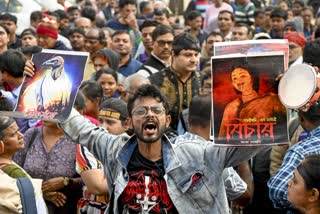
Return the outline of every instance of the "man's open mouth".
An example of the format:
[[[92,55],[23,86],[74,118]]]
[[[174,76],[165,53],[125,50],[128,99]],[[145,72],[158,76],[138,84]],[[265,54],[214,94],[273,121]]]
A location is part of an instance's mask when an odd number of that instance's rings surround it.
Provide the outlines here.
[[[157,128],[157,124],[154,122],[150,122],[152,121],[148,122],[144,125],[144,130],[149,131],[155,131]]]

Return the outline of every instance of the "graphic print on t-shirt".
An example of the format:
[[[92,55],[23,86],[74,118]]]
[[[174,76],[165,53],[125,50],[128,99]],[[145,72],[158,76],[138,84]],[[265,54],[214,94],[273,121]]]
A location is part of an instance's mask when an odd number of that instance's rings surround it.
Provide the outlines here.
[[[139,152],[134,152],[133,156],[130,161],[128,167],[129,177],[129,181],[126,187],[120,197],[119,200],[120,213],[127,209],[131,213],[141,213],[145,214],[164,213],[178,213],[172,202],[169,196],[166,183],[163,177],[163,173],[162,160],[156,162],[152,162],[148,160],[141,156]]]

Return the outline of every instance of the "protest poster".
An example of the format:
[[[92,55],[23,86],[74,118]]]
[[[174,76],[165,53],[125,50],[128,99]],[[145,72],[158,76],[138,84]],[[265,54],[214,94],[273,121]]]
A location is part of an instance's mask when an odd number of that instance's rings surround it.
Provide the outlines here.
[[[275,79],[284,70],[284,56],[283,52],[267,52],[263,53],[250,53],[246,56],[242,54],[235,54],[212,57],[212,107],[213,117],[211,138],[218,144],[228,146],[245,146],[264,145],[287,144],[288,140],[286,108],[282,104],[279,99],[277,92],[277,85]]]
[[[246,55],[250,53],[261,52],[265,52],[280,51],[284,52],[284,71],[288,69],[289,57],[289,47],[288,40],[284,39],[264,39],[262,40],[256,40],[236,41],[220,42],[214,43],[214,56],[217,56],[231,54],[242,54]]]
[[[17,104],[13,112],[5,112],[6,115],[18,118],[33,118],[41,120],[57,121],[61,122],[65,121],[71,112],[78,88],[82,81],[86,63],[88,58],[88,53],[84,52],[64,51],[43,49],[42,52],[33,55],[32,60],[35,66],[35,74],[32,78],[25,77],[21,87],[20,93]]]

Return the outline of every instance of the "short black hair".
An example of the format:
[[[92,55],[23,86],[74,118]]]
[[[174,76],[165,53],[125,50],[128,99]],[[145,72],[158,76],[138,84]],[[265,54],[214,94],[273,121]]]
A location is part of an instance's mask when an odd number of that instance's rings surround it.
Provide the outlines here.
[[[80,13],[80,9],[76,6],[70,6],[69,8],[68,6],[67,13],[71,13],[73,11],[78,10]]]
[[[57,13],[52,11],[48,11],[44,13],[47,14],[47,15],[56,17],[58,23],[60,20],[60,15]]]
[[[227,13],[230,15],[232,21],[234,22],[235,21],[235,17],[233,13],[231,11],[227,10],[223,10],[219,12],[218,16],[219,18],[220,14]]]
[[[250,37],[251,33],[251,29],[249,25],[243,22],[236,22],[234,26],[234,28],[237,27],[245,27],[247,30],[247,35],[249,35]]]
[[[40,11],[33,11],[30,15],[30,21],[40,21],[42,18],[42,12]]]
[[[138,88],[134,95],[129,98],[128,103],[128,111],[130,118],[132,115],[132,113],[134,102],[138,99],[146,97],[151,97],[156,99],[157,101],[162,103],[167,115],[169,111],[169,105],[167,99],[156,86],[149,84],[144,84]]]
[[[140,33],[144,28],[149,27],[156,27],[160,24],[157,22],[158,21],[146,19],[141,25],[139,28],[140,29]]]
[[[254,14],[254,18],[258,17],[261,13],[262,14],[264,15],[264,11],[260,9],[256,9],[258,10],[255,10]]]
[[[272,11],[270,15],[271,20],[273,18],[281,18],[285,20],[287,20],[288,15],[287,11],[284,10],[280,8],[276,8],[273,10]]]
[[[116,30],[111,36],[112,39],[116,36],[118,35],[125,34],[129,35],[129,36],[131,39],[130,34],[129,34],[127,30]]]
[[[264,8],[264,13],[268,12],[272,12],[275,8],[278,8],[272,5],[270,5]]]
[[[87,99],[92,100],[98,99],[102,99],[103,97],[103,89],[101,85],[95,81],[93,80],[88,80],[81,83],[80,89]]]
[[[172,49],[175,55],[179,55],[179,53],[183,50],[194,50],[198,52],[202,51],[201,50],[200,44],[198,39],[189,33],[183,33],[176,36],[175,37],[173,43],[173,49]]]
[[[13,118],[5,116],[0,116],[0,139],[4,139],[2,138],[5,137],[5,133],[4,132],[9,126],[15,122],[15,120]]]
[[[195,95],[192,99],[190,103],[189,110],[189,122],[190,126],[195,126],[206,127],[210,125],[211,111],[211,95]]]
[[[160,36],[170,33],[170,34],[174,35],[173,29],[170,27],[162,24],[158,24],[158,25],[154,30],[152,33],[152,40],[155,41],[156,41],[156,39]]]
[[[201,13],[200,12],[196,10],[191,10],[193,11],[188,12],[186,16],[186,21],[190,21],[196,19],[198,17],[202,17]]]
[[[86,18],[90,19],[91,22],[94,22],[96,18],[96,13],[94,9],[90,6],[86,6],[82,8],[81,12],[81,16]]]
[[[148,1],[143,1],[139,4],[139,9],[141,14],[144,9],[145,11],[146,6],[151,3]]]
[[[78,33],[84,36],[85,38],[85,32],[82,28],[74,27],[75,28],[71,28],[68,34],[68,36],[70,36],[75,33]]]
[[[0,20],[6,20],[11,21],[15,23],[16,26],[17,22],[17,17],[9,13],[5,13],[1,15],[0,16]]]
[[[9,30],[6,25],[5,25],[1,23],[0,22],[0,27],[2,27],[9,36],[11,34]]]
[[[22,38],[26,35],[31,35],[35,37],[36,37],[36,33],[34,29],[30,28],[27,28],[23,30],[20,36]]]
[[[60,9],[61,10],[55,10],[54,12],[58,14],[60,18],[60,20],[63,19],[68,19],[68,15],[66,11],[65,13],[65,11]]]
[[[169,11],[165,8],[161,8],[163,9],[155,9],[154,11],[154,15],[159,16],[165,15],[168,19],[170,16]]]
[[[102,75],[103,74],[108,74],[112,76],[116,81],[117,83],[118,81],[118,77],[117,73],[114,69],[110,68],[102,68],[100,69],[95,73],[94,78],[95,81],[99,81],[98,80]]]
[[[299,165],[297,168],[297,170],[303,179],[307,190],[311,191],[314,187],[315,188],[319,191],[320,191],[320,155],[318,154],[313,154],[306,157],[305,158]]]
[[[212,73],[210,72],[204,72],[202,71],[208,67],[211,67],[211,58],[200,58],[200,72],[201,76],[202,76],[208,73]]]
[[[74,103],[74,107],[79,111],[80,110],[85,110],[86,108],[86,100],[85,96],[81,90],[80,89],[77,93]]]
[[[19,51],[11,49],[10,49],[1,54],[0,57],[0,71],[3,73],[5,71],[9,73],[12,76],[16,78],[23,77],[23,72],[26,60],[26,59],[23,54]]]
[[[318,66],[316,67],[320,68],[320,62],[319,58],[320,52],[320,39],[315,39],[314,41],[310,41],[306,43],[303,52],[303,60],[304,62],[312,65],[313,66]]]
[[[207,36],[205,40],[207,41],[209,37],[214,36],[220,36],[223,40],[223,36],[221,32],[213,31],[211,32],[207,35]]]
[[[204,72],[206,73],[202,74],[200,78],[201,78],[201,87],[205,86],[204,85],[204,81],[208,79],[211,79],[212,75],[211,76],[211,72]],[[210,59],[209,59],[210,61],[212,60]]]
[[[13,105],[7,98],[3,97],[0,96],[0,111],[12,111],[14,110],[14,106]],[[1,90],[0,93],[1,95]]]
[[[130,4],[131,5],[135,5],[137,8],[137,4],[135,0],[120,0],[119,3],[119,8],[121,9],[125,7],[125,6]]]
[[[294,4],[298,4],[302,7],[306,6],[305,5],[304,1],[302,0],[296,0],[292,3]]]
[[[316,126],[319,126],[320,124],[320,99],[319,99],[311,105],[308,110],[309,111],[303,112],[305,111],[299,111],[299,115],[300,114],[307,120],[312,124]]]

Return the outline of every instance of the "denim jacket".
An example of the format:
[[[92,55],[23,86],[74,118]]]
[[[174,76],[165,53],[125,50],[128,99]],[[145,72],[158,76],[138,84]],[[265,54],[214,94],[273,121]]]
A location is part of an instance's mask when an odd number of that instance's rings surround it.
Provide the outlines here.
[[[260,149],[253,147],[240,148],[228,147],[219,147],[213,144],[193,139],[175,145],[171,144],[167,137],[163,135],[162,142],[162,155],[165,172],[164,178],[166,182],[168,193],[172,201],[179,213],[186,213],[195,214],[202,213],[225,214],[229,212],[222,176],[223,169],[230,166],[237,165],[242,161],[250,159]],[[68,122],[60,125],[69,136],[76,142],[86,146],[97,158],[103,162],[105,168],[108,184],[108,189],[114,203],[108,207],[115,213],[119,213],[117,201],[124,190],[129,180],[129,175],[127,171],[127,165],[137,145],[136,136],[130,138],[126,135],[115,136],[107,133],[103,128],[95,126],[82,116],[78,116],[73,112]],[[112,211],[108,210],[108,213]]]

